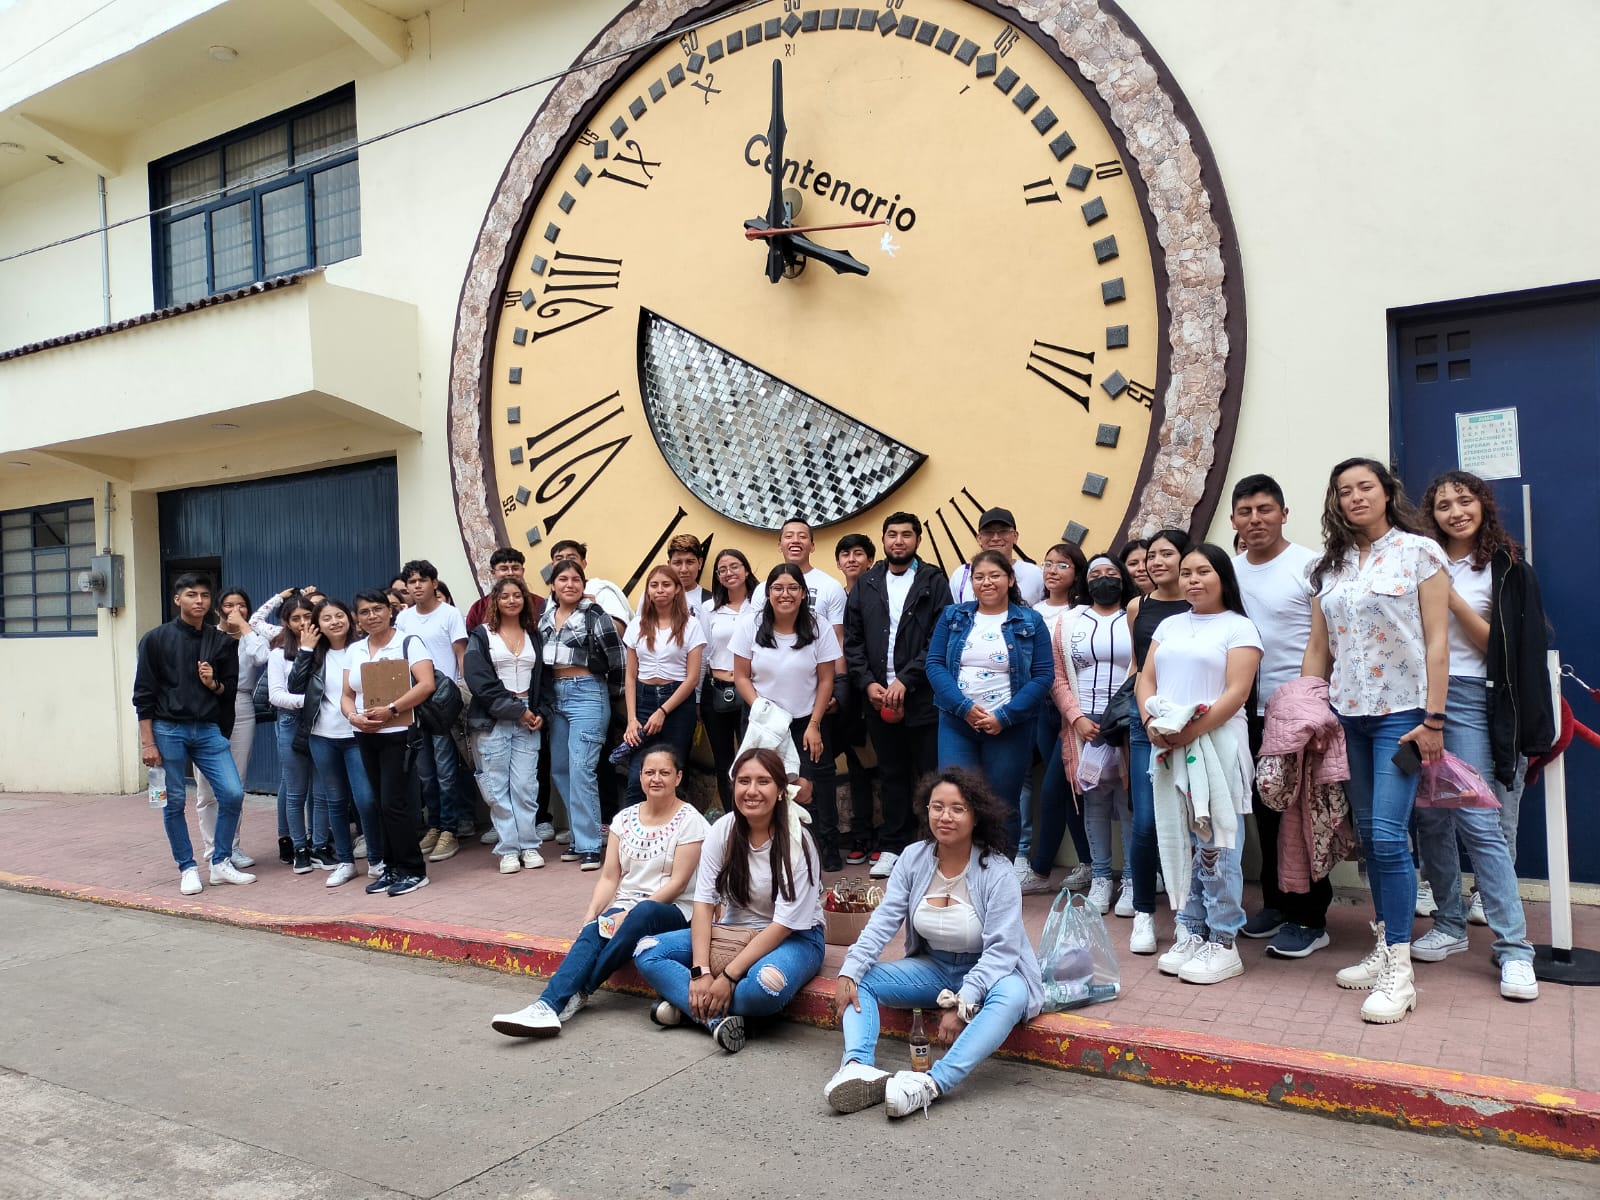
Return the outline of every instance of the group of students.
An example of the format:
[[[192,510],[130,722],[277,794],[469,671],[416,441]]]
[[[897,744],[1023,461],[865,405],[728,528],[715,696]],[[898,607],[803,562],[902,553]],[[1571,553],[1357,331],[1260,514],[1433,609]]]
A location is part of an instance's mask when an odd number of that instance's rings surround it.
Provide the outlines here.
[[[1489,924],[1504,997],[1537,997],[1514,865],[1517,808],[1526,761],[1553,741],[1538,585],[1481,479],[1451,471],[1431,484],[1418,511],[1382,463],[1351,458],[1330,473],[1320,552],[1287,542],[1284,494],[1270,476],[1248,476],[1232,492],[1237,555],[1170,529],[1093,558],[1064,541],[1035,564],[1018,557],[1012,514],[993,508],[979,518],[979,551],[953,578],[920,557],[921,521],[905,512],[884,519],[881,550],[857,533],[836,548],[844,585],[812,565],[812,528],[797,518],[779,530],[780,562],[760,581],[738,548],[717,552],[707,595],[700,543],[681,536],[646,578],[637,614],[614,585],[587,577],[582,544],[557,544],[546,598],[528,589],[521,552],[496,551],[490,590],[463,619],[444,599],[430,564],[410,562],[390,592],[362,592],[355,609],[288,591],[248,618],[248,598],[224,593],[217,627],[201,580],[179,579],[176,618],[143,641],[135,693],[149,764],[167,762],[167,828],[186,894],[200,889],[182,812],[185,761],[210,785],[199,804],[213,883],[250,881],[236,840],[241,743],[253,673],[265,667],[284,769],[279,826],[295,868],[327,865],[335,887],[365,852],[372,890],[402,895],[426,883],[426,859],[451,854],[472,830],[458,790],[458,746],[447,736],[403,735],[439,675],[466,681],[473,756],[502,872],[543,866],[540,845],[554,833],[539,781],[545,767],[569,814],[568,859],[600,873],[575,948],[538,1002],[493,1022],[505,1034],[554,1035],[608,975],[630,959],[661,996],[650,1015],[661,1026],[702,1026],[733,1052],[755,1018],[778,1012],[822,965],[821,874],[868,861],[886,896],[847,958],[837,987],[847,1051],[826,1095],[844,1112],[882,1101],[901,1116],[947,1092],[1042,1002],[1036,959],[1021,924],[1021,895],[1072,886],[1104,913],[1113,908],[1113,819],[1121,822],[1122,876],[1115,912],[1132,918],[1131,953],[1156,953],[1155,898],[1165,882],[1178,920],[1160,970],[1199,985],[1241,975],[1238,936],[1267,938],[1270,956],[1301,959],[1325,947],[1337,820],[1307,856],[1317,799],[1282,812],[1256,800],[1257,753],[1292,746],[1307,764],[1286,790],[1326,797],[1311,777],[1336,743],[1375,905],[1373,950],[1336,976],[1339,987],[1365,991],[1364,1020],[1397,1022],[1417,1004],[1412,964],[1466,951],[1469,920]],[[882,1073],[872,1063],[878,1003],[939,1007],[949,1053],[929,1072]],[[1412,810],[1419,774],[1406,766],[1406,746],[1426,765],[1449,749],[1490,779],[1501,807]],[[405,657],[414,686],[382,710],[363,703],[360,664]],[[698,725],[712,753],[719,803],[702,815],[680,793]],[[1246,916],[1241,867],[1245,815],[1254,812],[1261,837],[1263,908]],[[1417,854],[1438,903],[1432,927],[1413,941]],[[851,767],[849,846],[841,846],[835,757]],[[1070,834],[1080,864],[1053,885],[1055,857]],[[908,957],[891,965],[876,960],[902,924]],[[1461,895],[1459,846],[1471,856],[1477,891]]]

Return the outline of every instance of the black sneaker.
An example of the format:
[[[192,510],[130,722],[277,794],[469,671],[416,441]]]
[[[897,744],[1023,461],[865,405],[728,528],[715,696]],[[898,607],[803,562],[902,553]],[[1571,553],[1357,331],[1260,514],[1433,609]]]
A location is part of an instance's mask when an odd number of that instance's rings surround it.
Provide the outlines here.
[[[292,868],[295,874],[305,874],[311,872],[313,868],[310,849],[302,847],[294,850],[292,857]]]
[[[581,871],[591,871],[600,869],[604,859],[599,852],[591,852],[581,855],[580,866]]]
[[[312,847],[309,852],[310,865],[318,869],[332,871],[337,867],[338,863],[331,845],[325,844],[321,846]]]
[[[427,876],[401,875],[395,879],[387,889],[388,896],[395,897],[411,893],[428,884]]]
[[[365,889],[366,894],[374,894],[387,891],[394,883],[397,878],[386,872],[370,880]]]
[[[822,869],[826,872],[835,872],[842,871],[844,864],[839,852],[836,848],[830,848],[823,851],[821,858]]]
[[[286,836],[278,838],[278,849],[280,861],[287,865],[292,863],[294,858],[294,847],[292,838]]]
[[[869,858],[868,853],[865,849],[859,848],[853,848],[846,853],[844,860],[845,864],[852,866],[857,866],[866,864]]]

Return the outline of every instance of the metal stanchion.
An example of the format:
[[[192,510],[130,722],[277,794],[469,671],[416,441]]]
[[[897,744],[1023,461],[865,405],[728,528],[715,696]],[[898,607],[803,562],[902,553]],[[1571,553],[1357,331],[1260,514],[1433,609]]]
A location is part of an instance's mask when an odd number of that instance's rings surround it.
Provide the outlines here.
[[[1538,980],[1578,986],[1600,986],[1600,952],[1573,946],[1573,935],[1564,760],[1564,754],[1549,762],[1544,768],[1547,851],[1550,897],[1551,945],[1535,945],[1534,973]],[[1561,712],[1561,667],[1558,652],[1549,651],[1549,674],[1553,697],[1553,708],[1558,720]]]

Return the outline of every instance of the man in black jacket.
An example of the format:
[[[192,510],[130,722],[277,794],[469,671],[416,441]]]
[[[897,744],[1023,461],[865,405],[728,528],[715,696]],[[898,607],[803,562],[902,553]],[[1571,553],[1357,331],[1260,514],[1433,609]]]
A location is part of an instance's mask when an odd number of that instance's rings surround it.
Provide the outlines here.
[[[189,762],[211,784],[219,810],[210,871],[210,883],[252,884],[256,876],[239,871],[230,860],[244,790],[228,744],[234,720],[238,672],[237,641],[206,621],[211,605],[211,583],[205,575],[186,572],[174,582],[173,603],[177,610],[173,619],[146,633],[139,643],[133,695],[141,736],[142,761],[147,768],[165,768],[166,801],[164,823],[170,847],[181,873],[180,892],[186,896],[200,893],[201,883],[185,816],[185,774]]]
[[[878,758],[883,821],[879,834],[879,850],[870,872],[873,877],[888,878],[899,855],[917,835],[911,800],[917,779],[937,768],[937,711],[925,673],[926,653],[937,618],[949,602],[949,583],[942,570],[916,557],[922,534],[921,521],[913,514],[897,511],[886,518],[881,529],[884,560],[862,574],[849,594],[845,608],[844,651],[851,682],[865,699],[869,734]]]

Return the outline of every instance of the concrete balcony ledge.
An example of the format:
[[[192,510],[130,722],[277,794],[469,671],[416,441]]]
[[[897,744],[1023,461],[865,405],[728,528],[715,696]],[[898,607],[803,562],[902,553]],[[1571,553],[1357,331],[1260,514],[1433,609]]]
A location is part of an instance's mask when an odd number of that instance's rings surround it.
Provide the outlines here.
[[[421,426],[417,311],[408,303],[331,284],[321,272],[312,272],[169,312],[158,313],[20,349],[0,358],[0,455],[33,454],[135,483],[145,461],[225,446],[245,437],[308,436],[354,430],[388,437],[417,434]]]

